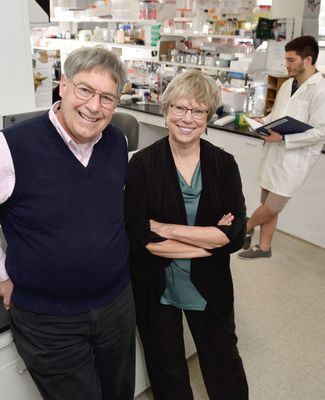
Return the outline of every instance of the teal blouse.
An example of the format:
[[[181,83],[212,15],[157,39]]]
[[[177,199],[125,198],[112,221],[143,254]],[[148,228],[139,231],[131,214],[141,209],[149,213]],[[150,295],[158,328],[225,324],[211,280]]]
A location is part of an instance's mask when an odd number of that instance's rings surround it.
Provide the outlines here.
[[[190,279],[191,261],[190,259],[174,259],[166,269],[166,288],[160,300],[161,304],[171,305],[181,309],[203,311],[206,306],[206,302],[193,284]],[[193,175],[192,182],[192,186],[188,185],[184,178],[182,176],[179,171],[177,171],[186,211],[188,225],[194,225],[195,223],[197,210],[202,190],[202,183],[200,162],[199,161]]]

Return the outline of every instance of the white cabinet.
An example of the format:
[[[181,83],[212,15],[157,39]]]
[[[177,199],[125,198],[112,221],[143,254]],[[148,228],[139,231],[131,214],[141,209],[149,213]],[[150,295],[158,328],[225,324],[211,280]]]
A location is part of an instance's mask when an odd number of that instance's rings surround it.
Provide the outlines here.
[[[257,172],[259,168],[263,153],[263,141],[259,139],[243,136],[241,135],[228,133],[225,150],[233,154],[237,163],[238,163],[242,181],[243,191],[245,198],[247,210],[247,215],[251,215],[260,203],[259,204],[260,196],[260,187],[256,184],[257,176]]]
[[[143,351],[141,342],[137,331],[136,342],[136,369],[135,390],[135,394],[134,392],[135,397],[147,389],[150,385],[148,377],[145,363],[145,359]]]
[[[23,361],[19,356],[16,350],[10,331],[7,331],[0,335],[0,382],[1,398],[5,400],[41,400],[41,397]]]
[[[210,128],[209,127],[208,132],[207,140],[219,147],[223,148],[226,151],[234,155],[236,161],[239,167],[242,181],[244,195],[246,200],[247,214],[250,215],[259,204],[260,190],[256,183],[257,173],[261,160],[263,152],[262,149],[263,141],[259,139],[242,135],[216,129]]]
[[[222,131],[218,129],[208,128],[208,130],[207,135],[202,135],[202,138],[207,140],[216,146],[221,148],[221,149],[225,150],[226,146],[226,141],[228,133],[226,131]]]
[[[322,154],[316,165],[310,175],[294,197],[290,200],[286,208],[284,209],[279,218],[278,228],[288,233],[325,248],[325,187],[324,183],[325,161],[325,154]]]

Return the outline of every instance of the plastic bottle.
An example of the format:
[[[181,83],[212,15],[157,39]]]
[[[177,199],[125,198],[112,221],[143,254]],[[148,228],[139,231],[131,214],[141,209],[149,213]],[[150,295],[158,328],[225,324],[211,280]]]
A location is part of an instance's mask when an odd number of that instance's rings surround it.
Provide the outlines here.
[[[250,113],[253,111],[254,105],[254,99],[255,91],[254,87],[251,86],[251,84],[248,84],[247,88],[246,86],[246,92],[245,107],[245,111],[246,113]]]
[[[259,7],[260,13],[260,17],[267,18],[271,19],[271,6],[269,5],[260,5]]]
[[[202,10],[200,9],[196,9],[194,15],[194,17],[192,23],[192,29],[193,33],[201,33],[201,27],[203,19],[202,12]]]
[[[123,44],[124,44],[125,40],[125,34],[124,30],[122,26],[120,26],[118,30],[116,32],[116,43]]]
[[[206,55],[205,54],[205,50],[202,50],[198,55],[198,65],[205,65],[205,59]]]
[[[204,11],[202,17],[201,33],[206,34],[210,33],[209,32],[210,25],[208,15],[208,9],[204,9]]]

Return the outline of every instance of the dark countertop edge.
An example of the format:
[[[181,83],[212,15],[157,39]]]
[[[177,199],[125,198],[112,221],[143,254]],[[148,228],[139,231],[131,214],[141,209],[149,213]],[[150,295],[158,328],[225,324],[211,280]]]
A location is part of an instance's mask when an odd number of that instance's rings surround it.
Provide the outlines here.
[[[208,123],[208,127],[214,129],[221,130],[254,138],[261,140],[264,140],[259,137],[253,133],[246,127],[237,128],[233,122],[224,126],[217,126],[213,124],[213,118]],[[142,104],[120,105],[120,103],[117,107],[145,113],[153,115],[162,117],[161,109],[160,105],[152,104]]]
[[[213,124],[213,118],[208,123],[208,127],[211,128],[245,136],[252,138],[257,138],[255,139],[264,140],[252,132],[246,127],[242,127],[240,128],[236,127],[234,122],[223,126],[217,126]],[[145,113],[157,116],[162,116],[161,109],[160,105],[154,104],[140,104],[122,105],[120,103],[117,107],[131,110]],[[325,143],[321,152],[323,154],[325,154]]]
[[[10,324],[6,325],[0,328],[0,334],[5,332],[9,330],[10,329],[10,325],[8,325]]]

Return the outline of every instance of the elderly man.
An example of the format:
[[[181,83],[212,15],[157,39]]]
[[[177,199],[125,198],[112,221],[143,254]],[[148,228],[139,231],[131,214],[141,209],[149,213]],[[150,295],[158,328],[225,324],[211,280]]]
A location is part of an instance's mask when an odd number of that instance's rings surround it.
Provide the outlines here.
[[[56,102],[46,114],[6,129],[0,135],[0,221],[8,246],[5,254],[0,252],[0,294],[4,300],[4,306],[11,309],[11,326],[17,348],[44,399],[127,400],[133,399],[134,387],[135,321],[132,291],[130,286],[128,241],[124,225],[123,201],[128,161],[126,140],[121,132],[109,125],[126,79],[125,67],[116,55],[100,47],[76,49],[66,60],[60,87],[61,101]]]

